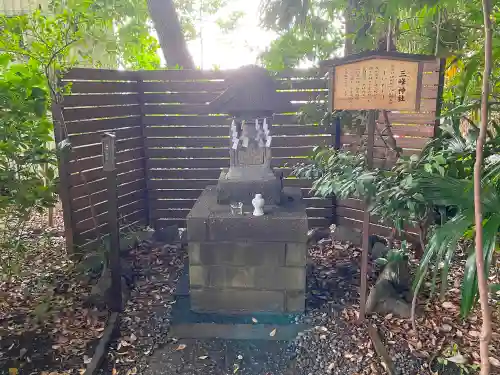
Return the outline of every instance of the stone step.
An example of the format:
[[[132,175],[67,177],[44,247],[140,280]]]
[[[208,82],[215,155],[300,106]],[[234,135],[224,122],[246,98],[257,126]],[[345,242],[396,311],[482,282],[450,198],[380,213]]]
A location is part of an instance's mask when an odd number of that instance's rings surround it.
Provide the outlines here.
[[[281,341],[288,341],[292,340],[301,332],[308,328],[306,325],[300,324],[277,325],[267,324],[225,324],[203,323],[194,323],[192,324],[180,324],[172,325],[169,333],[169,337],[180,339],[216,339],[214,338],[229,340],[258,340]]]

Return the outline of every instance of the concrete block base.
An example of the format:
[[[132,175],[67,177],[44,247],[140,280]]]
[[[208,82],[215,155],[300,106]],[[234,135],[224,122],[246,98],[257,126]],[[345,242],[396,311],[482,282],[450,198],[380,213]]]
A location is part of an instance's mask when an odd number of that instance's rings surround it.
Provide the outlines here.
[[[203,192],[187,218],[188,234],[190,292],[191,306],[193,311],[235,313],[269,312],[276,313],[295,313],[303,311],[305,303],[307,236],[307,218],[304,204],[302,203],[299,189],[285,189],[284,194],[287,203],[281,206],[269,206],[265,208],[266,215],[259,217],[254,217],[250,214],[240,216],[231,215],[229,205],[222,205],[217,202],[218,190],[214,187],[209,187]]]

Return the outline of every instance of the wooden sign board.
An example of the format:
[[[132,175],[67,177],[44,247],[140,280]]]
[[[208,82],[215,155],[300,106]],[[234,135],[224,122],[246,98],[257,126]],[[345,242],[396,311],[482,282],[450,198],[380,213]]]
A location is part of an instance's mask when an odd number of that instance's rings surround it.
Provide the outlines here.
[[[333,82],[333,110],[381,110],[404,111],[418,111],[420,106],[420,91],[422,75],[419,61],[409,61],[377,58],[340,65],[334,67]]]

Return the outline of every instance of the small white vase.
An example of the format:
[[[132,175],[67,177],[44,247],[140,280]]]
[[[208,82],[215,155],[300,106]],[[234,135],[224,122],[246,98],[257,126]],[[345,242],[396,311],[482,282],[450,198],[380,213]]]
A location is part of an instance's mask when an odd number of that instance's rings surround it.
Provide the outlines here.
[[[253,216],[263,216],[264,214],[263,208],[265,203],[264,199],[263,199],[261,194],[256,194],[252,202],[253,208],[254,206]]]

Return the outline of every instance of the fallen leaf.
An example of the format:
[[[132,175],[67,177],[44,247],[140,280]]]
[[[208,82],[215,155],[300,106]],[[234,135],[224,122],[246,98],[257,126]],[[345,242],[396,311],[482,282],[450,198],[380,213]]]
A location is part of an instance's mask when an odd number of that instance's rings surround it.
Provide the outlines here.
[[[453,303],[446,301],[447,302],[443,302],[442,307],[446,309],[456,309],[455,305]]]
[[[176,351],[184,350],[186,347],[186,345],[184,344],[179,344],[179,345],[176,349]]]
[[[467,363],[467,359],[462,355],[459,353],[451,357],[445,359],[448,361],[458,364],[465,364]]]
[[[137,368],[135,367],[127,371],[127,375],[136,375],[137,373]]]
[[[9,368],[9,375],[17,375],[18,373],[18,369],[16,368]]]
[[[388,314],[383,318],[387,320],[392,318],[393,316],[393,314]]]
[[[135,334],[132,333],[130,336],[130,341],[133,342],[137,340],[137,336],[136,338]]]
[[[467,333],[472,337],[480,337],[480,332],[478,331],[472,330]]]
[[[207,359],[209,357],[207,356],[201,356],[199,357],[198,358],[198,359],[203,360]]]
[[[453,327],[447,324],[443,324],[441,327],[442,331],[445,332],[451,332],[452,328]]]
[[[114,369],[113,367],[112,371],[112,375],[117,375],[118,373],[115,367]]]
[[[492,365],[496,367],[500,367],[500,360],[497,359],[493,357],[489,357],[489,361]]]
[[[256,324],[257,322],[258,324],[258,320],[256,318],[252,317],[252,322]]]
[[[274,329],[270,332],[269,336],[274,337],[276,334],[276,330],[277,332],[276,328]]]

